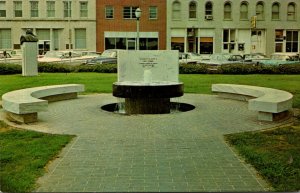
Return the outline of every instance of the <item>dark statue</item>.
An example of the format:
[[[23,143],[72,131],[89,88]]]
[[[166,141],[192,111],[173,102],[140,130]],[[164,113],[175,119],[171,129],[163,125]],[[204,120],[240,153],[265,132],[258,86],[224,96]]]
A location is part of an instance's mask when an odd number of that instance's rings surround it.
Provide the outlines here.
[[[26,32],[26,34],[21,36],[20,39],[20,43],[22,46],[23,42],[37,42],[38,40],[37,36],[33,34],[32,30],[31,29],[27,29]]]

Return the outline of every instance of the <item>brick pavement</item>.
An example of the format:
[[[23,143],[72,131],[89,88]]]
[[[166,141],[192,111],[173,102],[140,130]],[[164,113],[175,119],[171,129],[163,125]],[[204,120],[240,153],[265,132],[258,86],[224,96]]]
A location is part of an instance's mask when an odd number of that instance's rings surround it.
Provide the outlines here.
[[[105,192],[112,191],[116,192],[141,191],[155,192],[220,191],[266,191],[270,188],[265,181],[258,177],[255,170],[240,159],[224,141],[223,134],[262,129],[272,127],[279,123],[258,122],[256,112],[249,111],[245,102],[222,99],[212,95],[187,94],[178,100],[197,106],[193,111],[164,115],[135,115],[131,116],[115,114],[103,111],[99,108],[104,104],[113,103],[118,101],[109,94],[100,94],[98,95],[84,95],[75,100],[57,102],[50,104],[48,112],[39,113],[39,122],[24,127],[41,131],[55,133],[74,134],[78,136],[64,149],[59,158],[51,163],[46,174],[38,180],[39,186],[36,191],[59,192],[82,192],[86,191]]]

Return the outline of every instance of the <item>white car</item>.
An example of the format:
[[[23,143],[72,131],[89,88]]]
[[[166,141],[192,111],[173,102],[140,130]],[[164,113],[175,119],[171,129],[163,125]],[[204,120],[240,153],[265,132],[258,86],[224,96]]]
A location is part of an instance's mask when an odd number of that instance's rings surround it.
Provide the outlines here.
[[[77,60],[81,60],[81,53],[73,51],[48,51],[43,57],[39,58],[38,57],[38,62],[48,63],[63,62],[67,62],[69,61],[73,62]]]
[[[201,54],[191,52],[188,52],[184,53],[179,53],[179,63],[192,64],[202,63],[200,62],[203,60],[207,60],[207,59],[200,55]]]

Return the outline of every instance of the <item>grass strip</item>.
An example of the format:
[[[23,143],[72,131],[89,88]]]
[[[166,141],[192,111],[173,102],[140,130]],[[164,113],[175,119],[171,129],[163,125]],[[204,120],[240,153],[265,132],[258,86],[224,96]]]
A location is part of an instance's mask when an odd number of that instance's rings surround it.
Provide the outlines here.
[[[237,75],[195,74],[181,74],[179,77],[180,81],[184,83],[185,93],[192,93],[211,94],[211,85],[216,83],[239,84],[267,87],[288,91],[294,95],[293,102],[293,106],[300,109],[300,75],[271,75],[263,74],[241,75]],[[112,93],[112,84],[117,81],[117,74],[109,73],[90,73],[39,73],[39,76],[28,77],[24,77],[20,75],[0,75],[0,96],[10,91],[25,88],[49,85],[76,83],[85,85],[86,93]]]
[[[252,164],[256,169],[272,186],[277,191],[283,192],[300,191],[300,143],[300,124],[296,125],[282,127],[270,130],[251,132],[247,132],[225,135],[226,141],[236,149],[240,155],[241,155],[245,158],[246,162]]]
[[[58,135],[42,133],[38,132],[19,129],[9,126],[2,121],[0,121],[0,181],[1,191],[6,192],[29,192],[34,190],[36,181],[38,177],[42,176],[45,171],[45,167],[48,162],[57,156],[61,149],[69,143],[74,136],[68,135]]]

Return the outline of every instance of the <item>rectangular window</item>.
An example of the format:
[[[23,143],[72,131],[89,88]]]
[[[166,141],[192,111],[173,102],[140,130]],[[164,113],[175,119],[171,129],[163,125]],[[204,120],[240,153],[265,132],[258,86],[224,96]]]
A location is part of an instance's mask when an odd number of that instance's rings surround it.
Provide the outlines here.
[[[157,15],[158,11],[157,13],[157,7],[155,6],[150,6],[149,9],[149,19],[157,19]]]
[[[75,49],[86,49],[86,29],[75,29]]]
[[[72,8],[72,2],[70,1],[65,1],[63,2],[64,4],[64,17],[66,18],[67,17],[71,17],[72,13],[71,6]]]
[[[137,18],[135,16],[135,10],[139,7],[123,7],[123,18],[126,19],[133,19]]]
[[[80,17],[88,17],[88,2],[80,2]]]
[[[55,17],[55,1],[47,1],[47,17]]]
[[[298,52],[298,42],[299,44],[298,35],[298,31],[286,31],[286,52]]]
[[[184,52],[184,44],[185,40],[184,42],[184,37],[172,37],[171,40],[171,49],[174,50],[178,50],[180,52]]]
[[[22,1],[14,1],[14,16],[17,17],[22,17]]]
[[[113,19],[114,17],[114,8],[111,6],[106,6],[105,9],[105,18],[108,19]]]
[[[224,29],[223,32],[223,50],[228,50],[229,53],[231,53],[231,51],[235,49],[235,30],[233,29]]]
[[[140,38],[140,50],[158,50],[158,38]]]
[[[0,29],[0,49],[11,49],[12,46],[11,41],[11,30],[9,29]]]
[[[31,1],[30,3],[31,17],[38,17],[38,1]]]
[[[213,54],[213,37],[201,37],[199,38],[200,42],[200,54]]]
[[[0,2],[0,17],[6,17],[6,4],[5,3],[7,2],[1,1]]]
[[[50,29],[36,29],[36,33],[38,37],[39,40],[50,40]]]
[[[284,31],[282,30],[275,30],[275,52],[283,52],[283,46],[284,34],[283,36]]]

